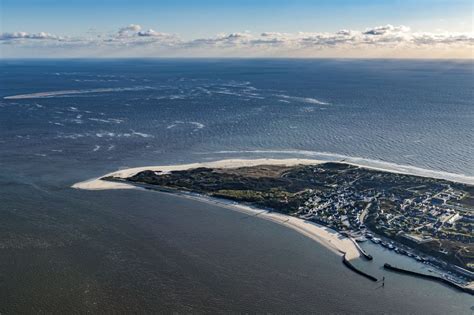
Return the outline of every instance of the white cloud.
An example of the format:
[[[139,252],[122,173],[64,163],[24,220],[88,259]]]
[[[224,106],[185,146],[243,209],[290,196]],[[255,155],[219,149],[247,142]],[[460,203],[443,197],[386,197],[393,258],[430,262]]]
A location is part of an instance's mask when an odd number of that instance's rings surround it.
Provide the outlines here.
[[[249,43],[249,41],[254,37],[250,33],[246,32],[238,32],[234,33],[226,34],[222,33],[217,35],[217,36],[209,38],[203,38],[192,40],[182,44],[188,48],[197,47],[231,47],[235,46],[236,47],[244,45]]]
[[[170,34],[159,32],[156,31],[152,29],[148,29],[147,31],[140,31],[136,34],[139,36],[144,37],[170,37]]]
[[[140,31],[141,31],[142,27],[140,25],[136,24],[130,24],[130,25],[123,27],[119,29],[118,34],[121,36],[127,36],[131,34],[133,35],[134,34]]]
[[[418,45],[432,45],[436,44],[457,45],[474,45],[474,37],[472,34],[440,33],[435,34],[431,33],[414,33],[412,37],[412,42]]]
[[[384,35],[390,33],[405,33],[410,31],[409,27],[403,25],[399,26],[395,26],[388,24],[384,26],[378,26],[373,28],[367,29],[362,33],[365,35]]]
[[[5,40],[26,39],[31,39],[50,40],[59,40],[62,38],[61,37],[48,33],[42,32],[36,33],[18,32],[15,32],[11,33],[1,33],[0,36],[0,40],[6,41]]]
[[[409,52],[416,55],[418,51],[424,51],[435,47],[444,54],[462,51],[465,56],[471,54],[474,43],[474,35],[470,33],[426,32],[414,32],[407,26],[395,26],[390,24],[368,28],[363,31],[346,29],[335,32],[300,32],[296,33],[266,32],[255,34],[247,31],[224,34],[219,34],[213,37],[183,40],[176,35],[157,31],[152,29],[144,30],[137,24],[131,24],[121,28],[115,34],[100,34],[90,37],[62,37],[44,32],[36,33],[29,33],[21,32],[0,34],[0,43],[8,43],[10,47],[23,48],[25,52],[36,47],[47,48],[52,47],[57,51],[62,51],[66,56],[68,51],[76,53],[88,51],[88,56],[95,53],[103,55],[144,56],[323,56],[352,56],[377,55],[377,51],[384,56],[402,52]],[[42,45],[38,45],[37,39],[45,40]]]
[[[133,45],[143,45],[155,43],[169,44],[178,42],[179,40],[177,36],[170,34],[153,30],[154,29],[142,30],[141,26],[137,24],[130,24],[129,26],[123,27],[118,30],[117,34],[102,38],[102,42],[117,45],[123,44],[128,46]]]

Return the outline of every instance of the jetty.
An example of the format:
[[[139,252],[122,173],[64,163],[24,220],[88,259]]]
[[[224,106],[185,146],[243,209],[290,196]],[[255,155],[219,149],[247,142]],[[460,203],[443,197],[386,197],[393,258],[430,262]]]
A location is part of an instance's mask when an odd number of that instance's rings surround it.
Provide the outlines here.
[[[343,264],[353,271],[367,278],[372,281],[377,282],[378,280],[377,278],[369,274],[362,271],[354,266],[350,261],[346,259],[345,254],[342,256],[342,260]]]
[[[450,280],[437,276],[425,274],[393,266],[385,262],[384,267],[384,268],[395,272],[402,273],[422,278],[430,280],[439,282],[452,287],[458,290],[465,292],[469,294],[474,295],[474,289],[460,285]]]
[[[373,260],[373,257],[364,250],[357,242],[354,238],[349,236],[348,238],[352,241],[355,246],[364,258],[368,260]]]

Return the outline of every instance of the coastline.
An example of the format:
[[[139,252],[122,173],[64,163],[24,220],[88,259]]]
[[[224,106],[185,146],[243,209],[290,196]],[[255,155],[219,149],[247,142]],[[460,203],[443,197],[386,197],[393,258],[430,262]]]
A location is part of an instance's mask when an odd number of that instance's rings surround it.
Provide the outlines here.
[[[342,234],[325,226],[299,218],[265,210],[221,199],[198,194],[178,191],[169,191],[157,189],[157,191],[180,195],[184,197],[219,205],[226,208],[244,213],[250,216],[256,216],[288,227],[312,239],[322,245],[336,254],[340,255],[348,261],[364,257],[368,260],[371,260],[372,256],[364,251],[355,241],[348,236]],[[124,179],[146,170],[164,173],[175,171],[192,169],[201,167],[212,168],[229,168],[250,167],[260,165],[279,165],[284,166],[307,165],[315,165],[325,163],[337,163],[351,165],[366,169],[370,169],[392,173],[399,173],[406,174],[402,171],[385,170],[375,167],[370,167],[346,161],[336,161],[336,162],[312,159],[300,159],[296,158],[278,159],[260,158],[262,159],[227,159],[208,162],[174,165],[140,167],[124,169],[109,173],[100,177],[74,184],[72,188],[87,190],[132,189],[142,189],[133,184],[129,184],[124,181],[110,181],[102,180],[101,178],[110,176]]]
[[[392,173],[410,175],[428,178],[440,179],[458,183],[474,185],[474,176],[457,173],[451,173],[446,171],[429,169],[411,165],[401,164],[356,156],[352,156],[334,153],[303,150],[244,150],[242,151],[218,151],[212,153],[221,154],[283,154],[293,156],[301,156],[316,160],[321,159],[322,162],[342,163],[367,169]]]
[[[199,201],[214,204],[252,216],[258,217],[278,224],[286,226],[311,239],[317,242],[338,255],[343,256],[348,260],[353,260],[361,257],[359,249],[354,244],[351,239],[332,229],[316,223],[291,216],[252,207],[209,197],[202,195],[186,193],[177,191],[171,194],[177,194],[183,197]],[[132,189],[140,189],[132,184],[100,180],[104,177],[111,176],[122,178],[126,178],[146,170],[166,172],[181,170],[186,170],[200,167],[217,168],[234,168],[247,166],[266,165],[284,165],[288,166],[301,165],[314,165],[326,162],[325,161],[306,159],[297,159],[256,159],[252,160],[242,159],[232,159],[209,162],[161,166],[150,166],[125,169],[109,173],[100,177],[77,183],[71,186],[72,188],[86,190]]]
[[[122,178],[130,177],[144,170],[167,172],[185,170],[202,167],[213,168],[234,168],[250,166],[265,165],[277,165],[294,166],[299,164],[304,165],[315,165],[327,162],[325,161],[310,159],[299,159],[295,158],[287,159],[269,159],[263,158],[261,159],[228,159],[209,162],[205,162],[185,164],[158,166],[150,166],[130,168],[112,172],[96,178],[76,183],[71,186],[73,188],[87,190],[129,189],[137,188],[130,184],[113,182],[101,180],[101,178],[111,176]]]
[[[295,217],[250,206],[207,196],[193,193],[179,192],[171,192],[156,190],[163,193],[167,193],[180,196],[186,198],[215,205],[245,214],[251,217],[257,217],[278,224],[288,227],[309,238],[317,242],[334,253],[340,256],[345,255],[347,260],[353,260],[361,257],[358,249],[349,238],[332,229],[322,225]]]
[[[151,166],[128,168],[111,172],[102,176],[73,184],[72,188],[87,190],[129,189],[134,189],[134,186],[126,183],[117,183],[100,180],[104,177],[111,176],[121,178],[126,178],[146,170],[167,172],[171,171],[186,170],[199,167],[216,168],[234,168],[267,164],[268,165],[277,165],[294,166],[299,164],[304,165],[314,165],[324,163],[338,163],[350,165],[366,169],[398,174],[403,174],[431,178],[441,179],[457,183],[461,183],[470,185],[474,185],[474,177],[466,176],[456,179],[439,176],[425,175],[414,172],[407,171],[406,166],[400,165],[401,170],[366,165],[346,160],[332,161],[313,159],[289,158],[285,159],[263,158],[257,159],[226,159],[208,162],[201,162],[186,164],[155,166]]]

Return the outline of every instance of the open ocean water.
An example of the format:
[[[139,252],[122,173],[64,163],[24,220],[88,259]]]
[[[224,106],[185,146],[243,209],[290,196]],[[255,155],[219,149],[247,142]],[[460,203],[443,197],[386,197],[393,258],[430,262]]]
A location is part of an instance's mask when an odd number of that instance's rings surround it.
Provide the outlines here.
[[[383,260],[374,261],[369,269],[387,278],[384,289],[346,269],[339,258],[314,242],[286,228],[211,205],[164,194],[139,191],[83,191],[71,189],[71,184],[125,167],[183,163],[227,158],[298,157],[348,161],[473,183],[474,174],[474,62],[468,61],[321,60],[171,60],[2,60],[0,66],[0,312],[58,312],[151,311],[214,312],[221,311],[377,313],[472,313],[473,297],[439,284],[382,271]],[[393,253],[376,253],[390,260]]]

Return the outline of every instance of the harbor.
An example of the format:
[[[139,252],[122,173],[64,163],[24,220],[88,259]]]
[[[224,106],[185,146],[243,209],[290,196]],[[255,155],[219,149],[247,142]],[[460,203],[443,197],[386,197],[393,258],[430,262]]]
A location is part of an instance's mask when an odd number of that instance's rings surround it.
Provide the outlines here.
[[[474,291],[473,289],[468,287],[462,286],[446,278],[441,277],[417,272],[393,266],[387,263],[385,263],[383,268],[393,271],[425,279],[439,282],[445,284],[454,288],[461,291],[474,295]]]

